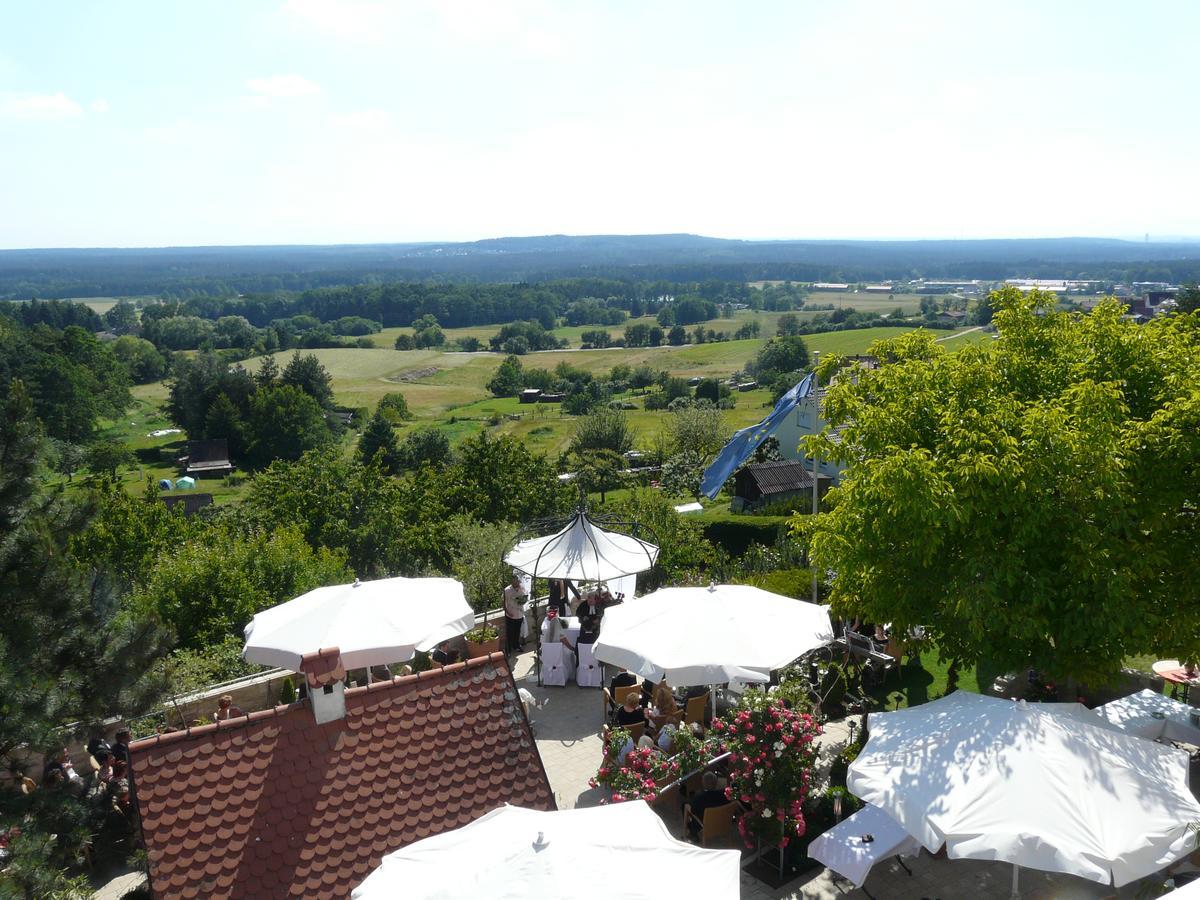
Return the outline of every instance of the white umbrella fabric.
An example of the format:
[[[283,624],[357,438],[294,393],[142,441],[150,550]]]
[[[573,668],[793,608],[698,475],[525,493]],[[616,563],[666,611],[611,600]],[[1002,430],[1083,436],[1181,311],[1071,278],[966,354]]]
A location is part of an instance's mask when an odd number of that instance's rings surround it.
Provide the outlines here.
[[[401,662],[411,659],[416,651],[430,650],[443,640],[465,633],[474,626],[474,614],[467,602],[461,582],[448,578],[408,578],[398,577],[319,588],[255,615],[245,629],[244,660],[298,671],[302,656],[324,648],[339,647],[344,666],[350,669]]]
[[[380,867],[352,892],[352,900],[392,900],[397,897],[418,897],[424,900],[474,900],[484,896],[500,900],[569,897],[579,900],[661,900],[666,896],[694,897],[709,900],[735,900],[739,897],[740,853],[735,850],[707,850],[673,839],[661,820],[642,800],[597,807],[544,812],[509,806],[502,807],[463,827],[419,841],[384,857]]]
[[[582,512],[576,512],[566,526],[554,534],[520,542],[505,556],[505,563],[536,578],[605,581],[651,569],[657,560],[660,548],[644,540],[625,534],[605,530],[594,523]]]
[[[886,812],[933,853],[944,845],[949,857],[1003,861],[1039,870],[1064,873],[1119,887],[1156,871],[1185,855],[1192,847],[1188,824],[1200,820],[1200,806],[1188,787],[1188,754],[1115,730],[1078,704],[1027,704],[961,692],[906,710],[870,714],[868,742],[850,767],[846,784],[851,792]]]
[[[834,639],[827,608],[746,585],[715,585],[708,587],[671,587],[607,610],[593,654],[604,663],[620,666],[654,681],[665,677],[671,685],[684,686],[767,680],[767,673]]]

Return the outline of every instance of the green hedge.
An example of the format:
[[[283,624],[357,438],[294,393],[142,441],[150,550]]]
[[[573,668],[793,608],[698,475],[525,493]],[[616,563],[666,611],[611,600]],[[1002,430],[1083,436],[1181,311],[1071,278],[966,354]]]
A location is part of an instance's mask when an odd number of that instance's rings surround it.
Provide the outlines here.
[[[758,543],[773,547],[787,526],[787,519],[782,517],[768,517],[738,516],[734,518],[724,519],[703,523],[704,536],[732,556],[737,557],[744,553],[751,543]]]

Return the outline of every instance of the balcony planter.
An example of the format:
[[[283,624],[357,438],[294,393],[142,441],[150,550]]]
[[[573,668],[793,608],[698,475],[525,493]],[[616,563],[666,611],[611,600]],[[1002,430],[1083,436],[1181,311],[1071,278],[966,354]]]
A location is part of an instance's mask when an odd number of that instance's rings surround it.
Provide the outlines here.
[[[474,658],[487,655],[500,650],[500,639],[498,629],[494,626],[485,623],[467,632],[464,637],[467,647],[468,658]]]

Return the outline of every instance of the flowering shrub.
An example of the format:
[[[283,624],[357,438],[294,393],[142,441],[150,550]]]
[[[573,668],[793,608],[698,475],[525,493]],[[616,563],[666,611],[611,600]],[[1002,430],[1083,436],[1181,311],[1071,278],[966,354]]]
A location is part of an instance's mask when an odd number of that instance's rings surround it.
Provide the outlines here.
[[[669,758],[656,747],[642,748],[634,747],[626,756],[623,762],[618,762],[620,753],[630,738],[629,732],[623,729],[613,729],[605,745],[605,756],[597,775],[588,782],[592,788],[604,786],[610,793],[601,803],[615,803],[641,799],[651,803],[657,799],[658,789],[677,779],[680,773],[679,764],[675,759]]]
[[[730,753],[730,785],[726,792],[727,797],[739,800],[743,808],[737,819],[739,832],[748,847],[753,847],[755,838],[784,849],[793,837],[802,836],[807,828],[801,806],[808,797],[817,750],[815,739],[821,732],[820,726],[810,713],[790,709],[778,698],[757,690],[749,690],[743,696],[738,708],[724,719],[714,722],[713,729],[723,738],[723,749]]]

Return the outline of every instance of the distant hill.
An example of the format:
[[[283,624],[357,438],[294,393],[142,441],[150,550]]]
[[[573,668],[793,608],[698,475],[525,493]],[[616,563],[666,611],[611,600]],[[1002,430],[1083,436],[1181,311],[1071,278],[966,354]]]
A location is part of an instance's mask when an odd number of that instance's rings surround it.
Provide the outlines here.
[[[376,280],[534,281],[577,276],[680,281],[715,279],[873,280],[924,276],[936,278],[1071,277],[1181,281],[1200,278],[1200,244],[1193,242],[1152,243],[1093,238],[887,241],[752,241],[720,239],[686,234],[510,237],[469,242],[312,246],[251,246],[121,249],[57,249],[0,251],[0,298],[220,293],[303,289]]]

